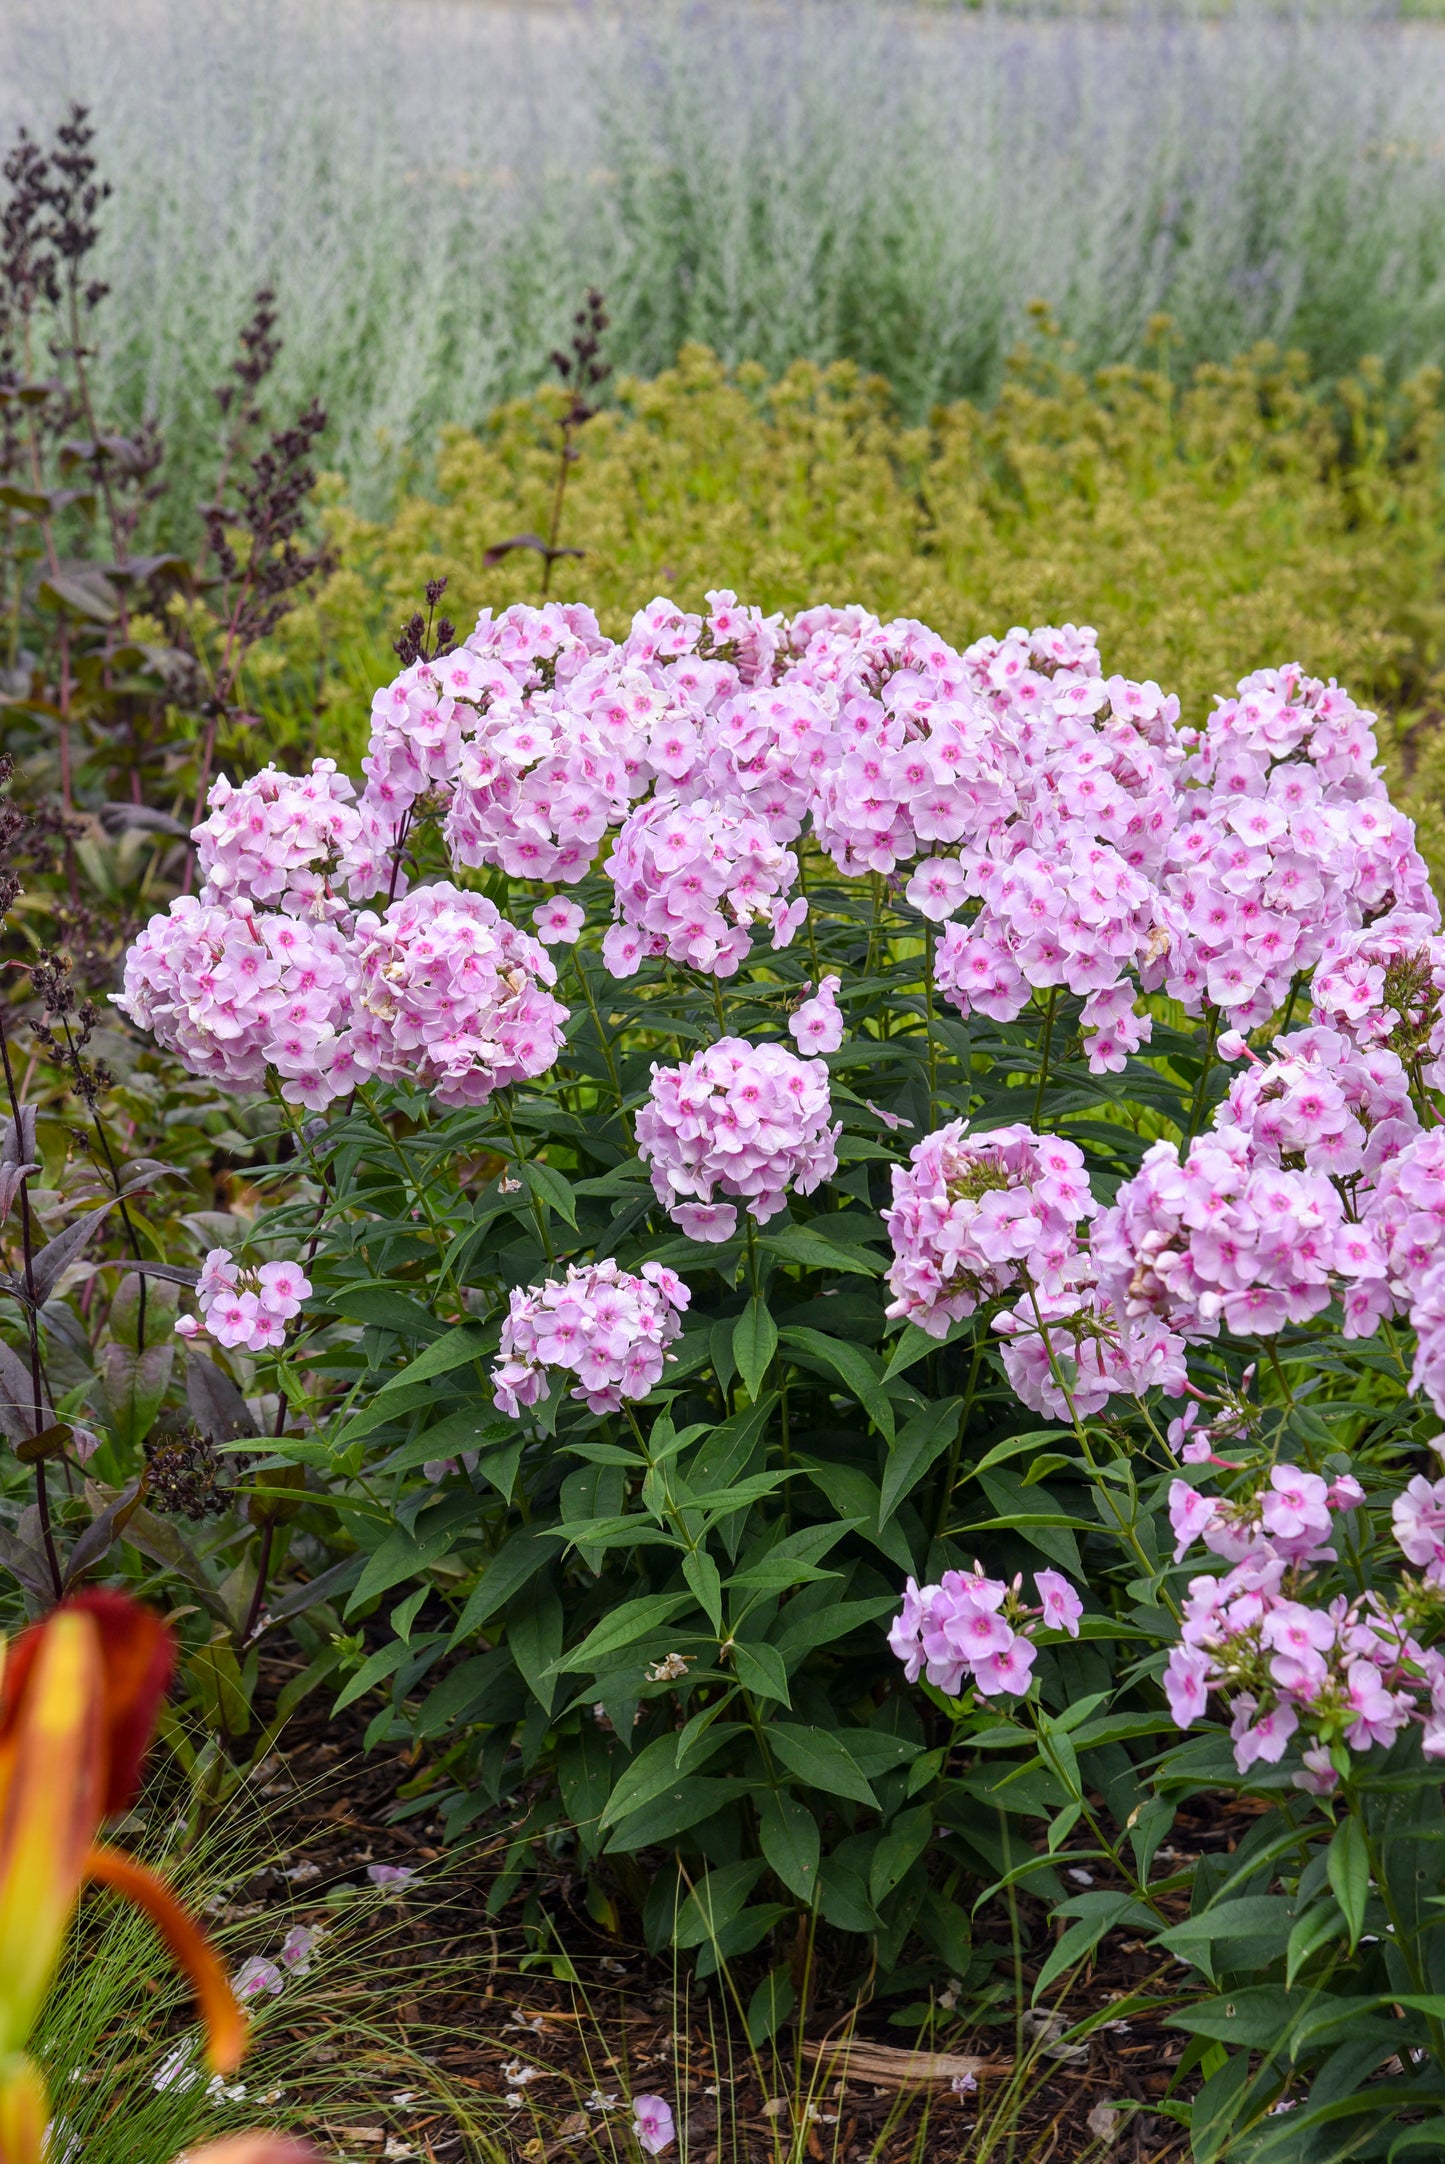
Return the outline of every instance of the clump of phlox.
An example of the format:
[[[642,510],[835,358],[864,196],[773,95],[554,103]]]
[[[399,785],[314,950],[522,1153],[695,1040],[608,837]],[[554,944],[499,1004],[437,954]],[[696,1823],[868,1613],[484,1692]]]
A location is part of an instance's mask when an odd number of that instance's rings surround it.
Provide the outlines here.
[[[1445,1023],[1440,996],[1445,992],[1445,943],[1433,917],[1399,909],[1357,931],[1336,939],[1310,983],[1314,1018],[1349,1038],[1362,1051],[1390,1050],[1429,1088],[1445,1087]]]
[[[356,1023],[349,1044],[351,1077],[416,1080],[444,1105],[481,1105],[500,1087],[544,1073],[557,1061],[568,1011],[547,989],[556,982],[556,967],[539,941],[506,921],[490,900],[443,882],[417,889],[378,916],[368,911],[357,919]]]
[[[251,1270],[234,1264],[230,1250],[219,1248],[208,1251],[195,1288],[201,1317],[182,1316],[175,1324],[176,1333],[189,1341],[207,1335],[221,1347],[257,1353],[276,1349],[284,1343],[287,1323],[299,1314],[302,1303],[313,1289],[299,1265],[288,1261],[271,1261]]]
[[[636,1117],[638,1153],[649,1166],[654,1190],[676,1224],[693,1239],[716,1242],[731,1238],[737,1226],[736,1202],[745,1202],[752,1217],[761,1225],[783,1208],[788,1189],[807,1194],[837,1171],[836,1139],[842,1127],[830,1124],[828,1070],[821,1060],[804,1060],[779,1045],[725,1037],[678,1068],[654,1068],[649,1098]]]
[[[1386,1046],[1361,1052],[1339,1031],[1315,1027],[1277,1038],[1265,1059],[1240,1046],[1249,1065],[1233,1082],[1215,1121],[1246,1133],[1256,1158],[1276,1164],[1294,1164],[1369,1186],[1384,1165],[1420,1131],[1407,1076],[1398,1056]]]
[[[1011,1387],[1022,1403],[1047,1417],[1060,1420],[1092,1416],[1114,1396],[1144,1397],[1153,1388],[1177,1398],[1186,1388],[1185,1344],[1158,1316],[1120,1317],[1094,1282],[1092,1261],[1082,1253],[1058,1276],[994,1317],[992,1327],[1001,1337],[1000,1357]]]
[[[1339,1289],[1346,1299],[1346,1334],[1366,1335],[1376,1327],[1384,1295],[1381,1247],[1371,1230],[1349,1221],[1340,1192],[1326,1173],[1283,1167],[1237,1127],[1226,1125],[1193,1140],[1182,1157],[1176,1144],[1160,1140],[1147,1150],[1138,1173],[1119,1188],[1114,1205],[1100,1212],[1092,1230],[1091,1252],[1101,1285],[1118,1315],[1133,1322],[1153,1315],[1189,1343],[1214,1337],[1222,1326],[1236,1335],[1272,1335],[1289,1323],[1301,1323],[1324,1310]]]
[[[1403,1574],[1392,1595],[1378,1586],[1359,1596],[1322,1599],[1316,1585],[1320,1568],[1333,1560],[1332,1517],[1360,1505],[1364,1493],[1351,1474],[1330,1481],[1295,1466],[1275,1465],[1265,1486],[1232,1501],[1176,1481],[1169,1502],[1180,1558],[1196,1538],[1232,1566],[1222,1575],[1191,1579],[1178,1643],[1171,1651],[1163,1682],[1177,1726],[1187,1728],[1203,1715],[1210,1692],[1219,1693],[1229,1714],[1236,1764],[1242,1774],[1257,1763],[1278,1764],[1296,1735],[1304,1740],[1295,1785],[1321,1794],[1334,1789],[1353,1752],[1389,1746],[1407,1725],[1418,1724],[1426,1756],[1445,1757],[1445,1656],[1418,1636],[1445,1620],[1445,1484],[1416,1476],[1392,1507],[1395,1537],[1406,1560],[1425,1567],[1419,1580]]]
[[[773,948],[787,947],[807,911],[806,901],[784,899],[798,876],[797,858],[776,843],[763,819],[704,798],[684,804],[663,794],[632,813],[624,822],[605,868],[613,883],[615,922],[603,940],[603,957],[613,976],[633,975],[644,956],[663,957],[721,977],[732,976],[749,953],[755,925],[770,928]]]
[[[956,1698],[968,1681],[981,1696],[1026,1694],[1037,1652],[1031,1633],[1042,1625],[1077,1637],[1084,1604],[1064,1575],[1049,1568],[1033,1574],[1041,1605],[1032,1608],[1023,1602],[1019,1577],[1010,1585],[987,1577],[977,1562],[972,1573],[945,1571],[939,1584],[920,1587],[909,1577],[902,1607],[889,1632],[889,1646],[904,1665],[909,1683],[925,1674],[930,1684]]]
[[[1414,824],[1389,803],[1370,723],[1344,692],[1291,668],[1252,675],[1211,717],[1185,767],[1187,786],[1158,908],[1169,943],[1165,988],[1193,1014],[1211,1001],[1240,1029],[1262,1023],[1283,1003],[1295,974],[1312,968],[1371,915],[1395,907],[1439,919],[1423,860],[1414,846]]]
[[[122,991],[112,996],[124,1013],[182,1059],[188,1070],[238,1090],[263,1088],[272,1072],[287,1101],[318,1110],[349,1085],[341,1078],[356,974],[355,954],[345,935],[329,922],[255,910],[248,899],[214,904],[183,895],[150,921],[126,954]]]
[[[911,1151],[909,1166],[892,1168],[893,1203],[883,1214],[895,1253],[887,1278],[893,1296],[887,1315],[912,1321],[937,1338],[945,1336],[950,1325],[1020,1282],[1045,1286],[1066,1271],[1078,1252],[1077,1225],[1095,1211],[1081,1152],[1075,1144],[1015,1125],[970,1137],[965,1121],[955,1121],[923,1138]]]
[[[654,1262],[644,1263],[640,1277],[624,1271],[611,1258],[590,1266],[570,1266],[565,1279],[513,1290],[500,1341],[501,1357],[491,1373],[497,1407],[513,1417],[546,1393],[548,1370],[577,1376],[578,1386],[570,1393],[597,1414],[618,1411],[624,1399],[642,1399],[662,1379],[669,1346],[681,1330],[681,1316],[690,1302],[689,1289],[673,1272]]]
[[[199,898],[203,904],[223,904],[236,900],[307,915],[337,917],[345,913],[345,889],[355,869],[362,828],[353,786],[330,759],[316,759],[308,776],[290,776],[269,765],[237,786],[222,774],[212,785],[207,800],[210,815],[192,831],[203,884]]]

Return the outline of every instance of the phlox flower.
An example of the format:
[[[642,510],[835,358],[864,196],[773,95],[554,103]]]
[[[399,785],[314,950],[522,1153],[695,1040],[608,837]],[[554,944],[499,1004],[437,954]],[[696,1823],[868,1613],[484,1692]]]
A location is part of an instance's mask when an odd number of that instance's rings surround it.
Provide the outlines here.
[[[564,1279],[513,1291],[500,1339],[500,1359],[491,1373],[497,1407],[514,1418],[545,1394],[548,1369],[576,1376],[579,1385],[570,1393],[597,1414],[619,1410],[624,1399],[641,1399],[662,1379],[669,1344],[678,1336],[691,1293],[675,1273],[652,1261],[644,1264],[640,1277],[619,1269],[613,1258],[588,1266],[570,1266]]]
[[[842,1044],[845,1028],[843,1015],[837,1005],[836,996],[841,979],[831,973],[823,978],[816,993],[804,1001],[788,1021],[789,1031],[802,1052],[815,1054],[836,1051]]]
[[[390,905],[381,918],[367,911],[357,919],[357,1019],[348,1044],[350,1080],[405,1078],[422,1083],[443,1106],[484,1104],[497,1088],[545,1073],[557,1060],[568,1010],[546,989],[556,982],[556,969],[540,943],[505,920],[489,899],[442,882],[418,889]]]
[[[111,996],[124,1013],[179,1057],[188,1070],[235,1090],[263,1088],[270,1071],[287,1101],[318,1110],[341,1092],[356,979],[355,951],[340,929],[329,922],[256,911],[245,898],[212,903],[185,895],[173,901],[167,914],[153,917],[126,954],[122,991]]]
[[[883,1214],[895,1255],[887,1277],[893,1297],[886,1313],[915,1322],[933,1336],[944,1337],[950,1325],[1021,1280],[1048,1286],[1077,1253],[1076,1226],[1095,1209],[1081,1155],[1076,1145],[1016,1124],[971,1137],[960,1120],[924,1137],[912,1150],[908,1167],[893,1167],[893,1203]]]
[[[581,907],[560,897],[555,897],[537,906],[533,912],[533,922],[536,927],[537,936],[546,946],[574,944],[584,925],[585,913]]]
[[[677,1068],[654,1067],[648,1101],[637,1114],[636,1131],[639,1156],[648,1164],[657,1198],[690,1237],[716,1241],[728,1239],[736,1228],[736,1202],[743,1201],[760,1225],[782,1210],[789,1189],[806,1194],[837,1172],[836,1139],[842,1126],[831,1126],[827,1070],[821,1061],[804,1061],[781,1046],[726,1037]]]
[[[674,2117],[670,2106],[662,2097],[643,2095],[633,2099],[633,2130],[641,2148],[650,2156],[658,2156],[673,2145],[675,2137]]]
[[[189,1342],[207,1334],[221,1347],[258,1353],[279,1348],[285,1342],[286,1322],[297,1315],[313,1287],[295,1262],[274,1261],[252,1271],[235,1264],[229,1249],[213,1249],[207,1253],[195,1287],[201,1317],[182,1316],[175,1324],[176,1333]]]
[[[623,824],[605,868],[613,882],[615,924],[603,940],[603,958],[614,975],[631,975],[644,955],[661,956],[721,977],[732,976],[749,952],[755,924],[769,926],[774,948],[787,946],[806,913],[806,901],[784,899],[797,878],[797,857],[777,844],[763,819],[737,805],[700,799],[685,803],[664,793],[633,812]]]

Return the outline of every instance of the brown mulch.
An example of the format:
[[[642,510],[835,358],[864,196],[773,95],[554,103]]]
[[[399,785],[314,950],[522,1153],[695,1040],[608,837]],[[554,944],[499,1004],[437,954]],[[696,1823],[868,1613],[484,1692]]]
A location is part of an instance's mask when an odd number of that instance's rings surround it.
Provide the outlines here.
[[[782,2063],[751,2050],[717,1994],[688,1990],[686,1976],[595,1922],[584,1907],[585,1888],[564,1855],[491,1917],[485,1903],[496,1880],[506,1814],[468,1850],[446,1852],[438,1823],[426,1814],[393,1824],[398,1788],[418,1772],[410,1756],[362,1750],[367,1713],[357,1706],[332,1721],[326,1692],[300,1709],[261,1785],[283,1848],[319,1873],[284,1888],[289,1920],[337,1922],[336,1884],[363,1884],[369,1862],[417,1867],[423,1882],[398,1894],[378,1924],[373,1908],[340,1964],[344,1981],[299,2021],[297,2035],[319,2072],[316,2089],[288,2080],[288,2102],[328,2156],[349,2160],[415,2157],[435,2164],[634,2156],[625,2098],[653,2090],[690,2118],[687,2164],[774,2164],[801,2153],[821,2164],[907,2164],[973,2155],[1015,2050],[1014,2023],[937,2033],[931,2050],[982,2060],[976,2093],[956,2098],[944,2063],[931,2083],[907,2060],[915,2036],[889,2024],[887,2006],[851,2016],[842,1978],[823,1984],[806,2026],[811,2043],[858,2038],[856,2064],[827,2058],[813,2071],[794,2037],[782,2040]],[[1167,2004],[1113,2020],[1081,2047],[1043,2045],[1016,2118],[1015,2164],[1183,2164],[1188,2136],[1156,2107],[1172,2090],[1185,2038],[1162,2025]],[[1064,2009],[1069,2020],[1133,1996],[1158,1999],[1169,1989],[1158,1954],[1115,1933]],[[1244,1823],[1201,1804],[1172,1833],[1177,1856],[1233,1845]],[[263,1882],[234,1892],[235,1915],[269,1906]],[[792,2099],[805,2117],[796,2149]],[[609,2111],[587,2103],[596,2097],[618,2099]],[[271,1689],[288,1673],[278,1660]]]

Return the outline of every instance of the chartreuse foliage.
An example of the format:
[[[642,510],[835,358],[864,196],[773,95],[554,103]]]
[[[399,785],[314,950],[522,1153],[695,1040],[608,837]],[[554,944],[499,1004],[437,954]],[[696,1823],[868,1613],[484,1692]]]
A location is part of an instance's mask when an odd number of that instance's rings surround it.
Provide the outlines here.
[[[1445,864],[1437,732],[1442,643],[1441,379],[1429,369],[1394,387],[1369,365],[1328,391],[1310,387],[1302,358],[1262,346],[1231,364],[1171,375],[1168,327],[1161,326],[1157,366],[1080,374],[1055,336],[1015,360],[996,405],[943,407],[925,428],[899,425],[888,386],[851,366],[799,363],[773,383],[755,366],[730,370],[696,346],[653,382],[627,381],[591,427],[569,484],[565,541],[586,550],[580,578],[607,631],[616,633],[659,591],[697,608],[707,588],[726,585],[771,609],[856,598],[882,615],[913,615],[962,646],[984,626],[1070,621],[1096,625],[1112,666],[1180,693],[1186,720],[1198,723],[1244,671],[1290,654],[1383,713],[1382,743],[1395,797],[1418,819],[1426,856]],[[537,559],[519,554],[482,569],[487,547],[519,531],[545,531],[556,472],[557,391],[501,407],[478,432],[450,431],[440,451],[437,497],[411,497],[380,525],[359,519],[333,482],[330,521],[342,564],[318,600],[297,610],[248,680],[275,739],[354,760],[364,746],[377,654],[430,577],[447,574],[450,612],[464,625],[477,607],[537,598]]]

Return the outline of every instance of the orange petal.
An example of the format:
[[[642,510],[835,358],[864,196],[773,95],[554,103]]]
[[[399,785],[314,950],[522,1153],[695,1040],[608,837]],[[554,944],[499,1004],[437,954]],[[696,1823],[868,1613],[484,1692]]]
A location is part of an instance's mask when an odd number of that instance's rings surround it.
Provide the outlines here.
[[[117,1850],[98,1845],[88,1853],[85,1876],[107,1886],[131,1900],[145,1912],[194,1988],[207,2030],[207,2061],[214,2072],[229,2074],[238,2067],[246,2049],[247,2025],[217,1956],[192,1919],[164,1882],[145,1866]]]
[[[23,2049],[54,1966],[83,1877],[86,1855],[100,1822],[104,1775],[103,1676],[96,1623],[88,1615],[57,1612],[30,1639],[23,1689],[8,1702],[0,1739],[0,2057]]]
[[[228,2138],[200,2149],[187,2151],[187,2164],[324,2164],[320,2153],[310,2146],[287,2136],[269,2133],[248,2133]],[[1,2152],[0,2164],[9,2164]]]
[[[17,2056],[0,2075],[0,2164],[43,2164],[45,2131],[49,2114],[44,2082],[39,2070],[27,2057]]]
[[[135,1797],[142,1764],[174,1666],[174,1639],[164,1620],[125,1595],[100,1590],[72,1596],[43,1621],[20,1634],[0,1669],[0,1754],[23,1715],[31,1674],[44,1642],[63,1617],[85,1615],[91,1619],[102,1664],[104,1691],[105,1788],[100,1815],[107,1817],[123,1811]]]

